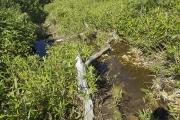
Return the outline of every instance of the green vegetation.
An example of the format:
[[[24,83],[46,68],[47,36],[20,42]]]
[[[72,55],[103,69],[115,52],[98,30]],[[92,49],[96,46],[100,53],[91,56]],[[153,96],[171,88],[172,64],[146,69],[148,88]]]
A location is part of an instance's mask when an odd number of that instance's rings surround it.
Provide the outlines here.
[[[47,18],[47,22],[54,24],[57,28],[59,34],[75,33],[79,33],[88,30],[83,24],[84,21],[89,25],[90,29],[94,29],[105,32],[112,32],[115,28],[124,41],[132,45],[140,48],[146,55],[152,59],[157,52],[166,52],[162,59],[167,62],[158,62],[152,67],[153,72],[160,73],[160,72],[170,76],[178,76],[180,72],[180,41],[179,43],[180,37],[180,18],[179,20],[180,14],[180,4],[179,0],[143,0],[121,0],[117,1],[115,0],[111,1],[107,0],[87,0],[89,1],[81,0],[67,0],[55,0],[54,2],[45,6],[46,11],[49,12],[49,16]]]
[[[92,53],[92,48],[87,46],[83,43],[66,41],[60,46],[56,45],[48,48],[48,56],[41,58],[36,55],[32,55],[32,47],[37,35],[37,28],[39,30],[38,21],[34,21],[39,13],[40,10],[43,10],[38,0],[35,1],[1,1],[0,8],[1,8],[0,15],[0,34],[1,36],[0,41],[1,45],[0,50],[0,105],[1,105],[0,112],[0,119],[45,119],[80,119],[83,115],[83,105],[80,101],[78,97],[79,95],[77,87],[77,71],[75,67],[75,59],[79,52],[85,61]],[[94,92],[96,88],[94,82],[95,81],[94,68],[91,66],[87,68],[87,73],[86,77],[90,86],[90,92]],[[43,18],[45,16],[39,16],[39,19]]]
[[[151,110],[147,109],[145,109],[141,111],[139,109],[138,113],[138,116],[140,120],[156,120],[153,115]],[[158,119],[157,118],[157,120],[158,120]]]
[[[23,55],[26,53],[30,53],[31,49],[31,46],[29,45],[32,45],[35,38],[35,30],[37,26],[31,22],[27,14],[25,13],[21,13],[19,5],[14,5],[13,7],[7,8],[1,6],[0,17],[0,37],[1,35],[0,42],[1,46],[0,51],[0,55],[4,55],[7,54],[15,56],[18,55]]]
[[[119,119],[123,118],[122,117],[122,115],[119,110],[121,106],[122,105],[120,105],[122,101],[123,93],[122,88],[115,86],[113,86],[113,90],[114,100],[113,101],[115,105],[114,112],[114,118]]]
[[[143,89],[142,87],[141,91],[145,94],[144,95],[143,99],[145,103],[146,101],[149,105],[150,106],[158,107],[158,104],[155,98],[154,97],[153,93],[148,89]]]
[[[179,120],[180,119],[180,115],[175,115],[173,116],[174,120]]]
[[[79,101],[77,87],[77,83],[76,76],[77,72],[75,68],[75,57],[79,52],[85,61],[91,54],[93,49],[83,43],[75,42],[66,42],[60,46],[56,45],[50,48],[46,57],[40,58],[36,55],[32,55],[32,47],[34,41],[40,33],[40,29],[39,25],[45,20],[53,24],[57,30],[57,34],[78,34],[86,31],[90,32],[94,30],[100,31],[104,33],[111,32],[115,29],[118,33],[122,40],[134,46],[138,47],[152,60],[156,54],[156,53],[165,52],[164,56],[161,56],[164,62],[159,61],[150,69],[156,73],[161,73],[178,78],[180,71],[180,4],[179,0],[95,0],[54,0],[52,3],[52,0],[0,0],[0,45],[1,43],[0,52],[0,105],[1,103],[0,116],[1,119],[79,119],[82,115],[82,105]],[[87,77],[91,92],[95,91],[94,67],[88,67]],[[100,34],[96,40],[106,42],[104,38],[105,34]],[[83,24],[85,21],[89,27],[88,31]],[[121,96],[121,91],[118,92],[117,101]]]
[[[3,116],[4,119],[25,119],[23,118],[30,119],[74,119],[79,116],[81,116],[82,111],[80,111],[83,107],[78,97],[77,82],[77,76],[76,78],[77,71],[75,67],[75,59],[77,54],[82,50],[81,54],[84,59],[90,56],[91,50],[88,46],[78,43],[72,42],[68,42],[61,46],[55,46],[51,48],[48,52],[48,56],[41,59],[44,61],[40,61],[40,59],[37,55],[33,56],[28,56],[27,58],[23,58],[19,56],[14,57],[10,62],[6,56],[4,61],[8,66],[8,73],[10,73],[9,77],[3,79],[1,86],[1,92],[6,92],[2,95],[4,96],[1,100],[1,104],[2,108],[0,112]],[[95,91],[94,79],[95,79],[93,75],[91,75],[93,71],[88,69],[87,77],[88,83],[93,87],[90,87],[91,91]]]

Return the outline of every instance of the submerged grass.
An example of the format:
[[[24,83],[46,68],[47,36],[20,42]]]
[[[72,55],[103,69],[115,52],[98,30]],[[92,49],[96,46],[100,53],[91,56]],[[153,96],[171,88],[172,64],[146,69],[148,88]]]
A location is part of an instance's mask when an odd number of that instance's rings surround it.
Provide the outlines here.
[[[114,99],[113,101],[115,105],[114,110],[114,118],[117,119],[122,119],[122,114],[120,110],[119,109],[121,108],[118,108],[122,106],[119,104],[123,101],[120,100],[122,100],[123,94],[122,88],[114,86],[113,87],[113,91],[112,89],[113,93]]]

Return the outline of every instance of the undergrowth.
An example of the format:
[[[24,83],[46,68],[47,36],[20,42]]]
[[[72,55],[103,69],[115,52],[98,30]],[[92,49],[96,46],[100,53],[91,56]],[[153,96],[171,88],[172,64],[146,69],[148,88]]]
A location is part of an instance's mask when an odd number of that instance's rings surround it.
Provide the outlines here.
[[[153,66],[152,70],[156,73],[162,73],[169,76],[179,76],[180,70],[180,42],[179,44],[180,37],[179,32],[180,34],[180,13],[180,4],[179,0],[173,0],[175,1],[167,0],[142,0],[121,0],[117,1],[115,0],[111,1],[107,0],[106,1],[98,0],[67,0],[69,1],[63,0],[56,0],[51,4],[45,6],[46,11],[49,12],[49,16],[48,16],[46,21],[58,26],[57,31],[58,34],[76,33],[80,33],[88,29],[83,25],[85,21],[91,30],[93,29],[105,32],[112,32],[114,28],[123,40],[124,41],[133,46],[139,47],[147,56],[153,58],[154,54],[160,52],[164,51],[167,53],[164,57],[164,60],[166,60],[166,64],[162,62],[154,63],[160,66],[157,68]]]
[[[7,56],[2,59],[8,68],[6,72],[9,73],[8,76],[1,79],[1,94],[4,96],[0,98],[1,103],[0,118],[7,119],[69,119],[80,119],[83,115],[83,105],[78,97],[79,96],[77,82],[77,71],[75,66],[76,60],[75,61],[76,56],[80,53],[84,61],[90,56],[92,49],[84,44],[75,42],[66,42],[60,46],[56,46],[51,47],[48,51],[48,55],[42,58],[42,61],[37,55],[31,56],[26,57],[28,58],[23,58],[19,56],[14,57],[12,60],[8,60]],[[94,82],[95,78],[92,67],[88,68],[86,77],[89,84],[91,93],[95,91],[95,84]]]

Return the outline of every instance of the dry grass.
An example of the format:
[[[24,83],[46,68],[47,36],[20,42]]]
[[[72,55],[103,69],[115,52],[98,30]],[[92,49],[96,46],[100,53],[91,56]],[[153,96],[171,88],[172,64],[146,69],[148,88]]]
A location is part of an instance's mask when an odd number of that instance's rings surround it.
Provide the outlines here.
[[[172,114],[180,114],[180,89],[178,88],[176,88],[177,82],[178,84],[177,80],[170,80],[163,78],[158,77],[158,79],[157,77],[154,81],[153,79],[153,84],[151,88],[153,89],[154,97],[158,99],[162,98],[167,104],[169,106],[172,108],[173,108]]]

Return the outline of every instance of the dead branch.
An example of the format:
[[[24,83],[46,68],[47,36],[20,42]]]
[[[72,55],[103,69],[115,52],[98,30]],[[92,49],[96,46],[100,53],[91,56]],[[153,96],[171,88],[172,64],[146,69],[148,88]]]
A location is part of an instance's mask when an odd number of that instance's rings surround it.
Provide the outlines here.
[[[105,52],[111,48],[109,44],[108,47],[107,47],[103,49],[99,52],[91,56],[85,63],[85,65],[82,61],[82,59],[80,55],[79,54],[76,58],[77,62],[76,61],[76,66],[78,73],[78,90],[83,93],[86,97],[86,99],[84,96],[80,96],[80,99],[83,100],[85,111],[84,116],[84,120],[93,120],[94,116],[93,109],[93,103],[90,96],[88,89],[88,85],[85,77],[84,76],[86,73],[86,66],[88,66],[91,62],[99,57]]]
[[[103,49],[99,52],[91,56],[85,63],[87,66],[94,60],[101,56],[101,55],[112,47],[109,46]]]
[[[80,55],[79,54],[76,58],[77,62],[76,63],[76,67],[78,71],[78,90],[84,93],[87,97],[88,98],[86,98],[82,96],[81,95],[80,99],[83,100],[84,106],[85,107],[84,120],[93,120],[94,116],[93,111],[93,103],[89,94],[88,87],[86,80],[86,78],[84,78],[84,76],[86,73],[86,69],[84,63],[83,63]]]

